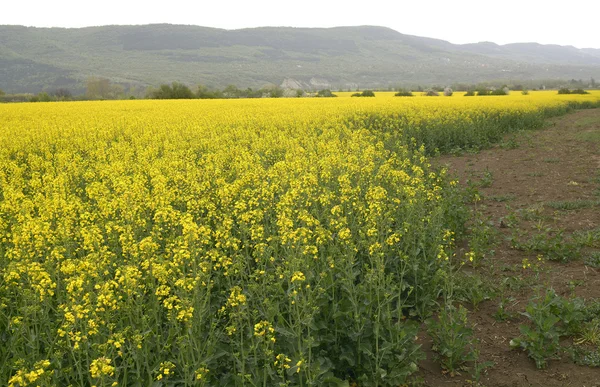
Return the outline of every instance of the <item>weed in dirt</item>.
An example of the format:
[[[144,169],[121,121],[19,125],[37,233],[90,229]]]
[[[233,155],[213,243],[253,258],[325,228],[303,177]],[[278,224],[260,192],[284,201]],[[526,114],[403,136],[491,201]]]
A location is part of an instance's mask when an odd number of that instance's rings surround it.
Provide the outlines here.
[[[466,185],[463,192],[464,197],[464,201],[467,203],[475,203],[481,200],[482,195],[479,190],[477,186],[470,180],[466,180]]]
[[[514,200],[516,197],[516,195],[512,194],[506,194],[504,195],[497,195],[486,197],[486,199],[491,200],[497,202],[505,202]]]
[[[486,373],[487,369],[492,367],[496,364],[494,362],[490,361],[479,362],[479,352],[480,351],[476,350],[476,359],[473,365],[471,374],[472,380],[467,381],[471,386],[476,387],[485,387],[485,385],[481,384],[480,380],[481,380],[482,375]]]
[[[503,149],[516,149],[520,147],[520,145],[518,139],[517,133],[514,133],[509,136],[503,141],[499,144],[499,147]]]
[[[585,208],[589,208],[597,206],[600,206],[600,201],[594,200],[574,200],[572,201],[558,201],[546,202],[545,205],[552,208],[559,210],[576,210]]]
[[[501,269],[504,272],[508,272],[511,274],[505,274],[501,282],[499,287],[501,294],[505,294],[505,292],[518,292],[522,293],[526,290],[533,289],[537,286],[539,286],[540,274],[548,271],[548,268],[544,264],[542,256],[538,255],[537,259],[531,260],[524,258],[521,263],[510,266],[506,266]]]
[[[486,168],[480,181],[480,187],[485,188],[490,187],[494,181],[493,174],[487,167]]]
[[[577,339],[575,341],[576,344],[581,345],[586,344],[596,346],[600,348],[600,317],[598,317],[584,323],[579,334]]]
[[[492,172],[486,167],[485,171],[483,171],[479,177],[477,172],[471,170],[470,177],[466,182],[467,187],[471,187],[486,188],[491,186],[494,180]]]
[[[582,231],[577,231],[572,234],[572,238],[574,243],[579,246],[584,247],[600,247],[600,227],[595,229]]]
[[[537,221],[543,219],[543,208],[544,210],[543,204],[539,203],[524,209],[520,209],[516,211],[516,216],[522,220],[529,221]]]
[[[476,311],[480,303],[483,301],[492,299],[496,294],[496,288],[488,281],[484,281],[480,275],[474,274],[457,273],[454,288],[454,296],[456,300],[470,303]]]
[[[575,293],[576,288],[584,285],[585,283],[585,281],[581,280],[571,280],[567,283],[567,287],[569,291],[573,294]]]
[[[467,310],[461,305],[457,308],[448,303],[440,312],[437,319],[430,319],[426,321],[427,330],[433,341],[433,349],[438,355],[442,368],[453,376],[458,374],[460,370],[466,369],[466,363],[473,362],[478,359],[478,352],[475,347],[478,341],[474,338],[472,328],[468,325]]]
[[[494,247],[496,246],[498,233],[494,226],[494,222],[488,218],[484,218],[483,214],[475,209],[472,213],[473,222],[469,228],[469,245],[470,251],[466,255],[472,266],[475,267],[484,259],[493,256],[495,253]]]
[[[596,117],[584,117],[586,118],[581,118],[576,121],[575,124],[578,127],[585,127],[600,123],[599,119]]]
[[[581,258],[581,247],[572,241],[566,239],[563,235],[564,230],[555,230],[550,227],[544,226],[542,222],[538,222],[536,227],[538,232],[530,236],[529,239],[523,242],[519,240],[519,229],[509,238],[512,248],[523,251],[542,253],[545,258],[553,261],[566,262]]]
[[[511,348],[519,348],[527,352],[529,357],[534,360],[538,369],[546,368],[548,359],[557,358],[560,347],[559,341],[560,337],[560,330],[558,325],[560,318],[556,312],[556,306],[559,299],[553,289],[549,289],[544,296],[530,301],[526,308],[526,311],[521,314],[529,319],[530,325],[520,325],[521,336],[510,341]]]
[[[464,153],[464,149],[461,147],[457,147],[450,149],[448,153],[454,156],[462,156]]]
[[[582,132],[577,134],[576,138],[583,141],[592,142],[600,142],[600,131],[589,131],[585,132]]]
[[[493,317],[498,321],[506,321],[514,319],[516,316],[515,312],[511,311],[512,307],[516,306],[516,299],[511,296],[502,296],[499,302],[498,307]]]
[[[502,281],[502,287],[510,291],[519,291],[523,289],[529,285],[523,276],[511,276],[509,277],[505,277]]]
[[[549,289],[542,295],[538,295],[530,300],[523,315],[529,319],[529,325],[520,325],[521,336],[510,341],[510,345],[514,348],[520,348],[528,352],[528,356],[535,360],[537,368],[546,368],[548,359],[557,358],[560,351],[559,339],[563,336],[572,336],[577,335],[576,344],[586,344],[597,345],[600,341],[600,321],[597,314],[600,307],[597,302],[587,306],[581,298],[561,298],[553,289]]]
[[[586,265],[595,268],[600,268],[600,252],[596,251],[591,253],[590,252],[589,256],[584,259],[585,266]]]
[[[507,214],[507,215],[500,218],[498,224],[499,227],[504,228],[513,228],[517,226],[519,222],[517,212],[512,211]],[[509,206],[507,206],[507,210],[510,210]]]
[[[568,350],[574,363],[578,365],[592,367],[600,367],[600,348],[589,349],[589,348],[575,346],[569,349]]]

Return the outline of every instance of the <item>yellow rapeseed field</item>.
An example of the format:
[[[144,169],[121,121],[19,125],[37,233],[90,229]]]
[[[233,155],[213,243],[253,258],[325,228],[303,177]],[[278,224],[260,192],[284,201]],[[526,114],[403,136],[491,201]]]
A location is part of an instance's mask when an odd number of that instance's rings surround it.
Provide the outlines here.
[[[344,92],[338,98],[180,101],[115,101],[0,105],[0,385],[31,386],[204,385],[246,385],[251,386],[322,385],[348,379],[364,385],[399,385],[407,381],[422,356],[415,339],[418,328],[410,316],[426,316],[442,290],[446,265],[466,218],[461,192],[442,170],[432,169],[427,157],[438,152],[484,147],[511,131],[539,127],[546,117],[577,107],[598,105],[600,93],[578,96],[535,91],[528,95],[472,97],[393,97],[393,93],[377,93],[377,98],[351,98]]]

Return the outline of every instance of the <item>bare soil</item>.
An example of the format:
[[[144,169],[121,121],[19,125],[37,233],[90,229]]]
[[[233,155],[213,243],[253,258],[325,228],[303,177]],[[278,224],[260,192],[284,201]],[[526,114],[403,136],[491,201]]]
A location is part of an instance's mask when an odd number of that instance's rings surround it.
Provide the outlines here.
[[[480,361],[490,361],[494,363],[476,383],[469,371],[452,377],[443,373],[431,350],[431,342],[424,333],[421,341],[427,352],[428,359],[420,364],[420,374],[426,386],[600,386],[600,369],[576,365],[566,352],[558,360],[550,360],[546,369],[539,371],[525,352],[510,349],[509,342],[520,335],[519,324],[527,324],[527,319],[519,313],[524,311],[529,299],[537,293],[551,287],[561,296],[582,298],[592,300],[600,297],[600,269],[585,264],[585,255],[598,250],[595,246],[583,248],[579,256],[568,257],[563,261],[550,260],[545,253],[515,248],[510,238],[525,242],[545,232],[548,239],[560,232],[568,240],[573,233],[600,228],[600,109],[580,111],[550,120],[546,128],[507,136],[503,142],[493,148],[474,154],[441,157],[436,162],[447,166],[462,184],[478,184],[482,200],[473,205],[486,217],[497,233],[494,254],[482,261],[478,267],[465,269],[494,283],[505,299],[512,298],[505,308],[511,317],[505,320],[495,317],[499,307],[500,295],[480,303],[476,309],[470,306],[469,320],[479,341]],[[573,338],[567,338],[560,343],[566,347],[573,345]],[[537,268],[523,268],[524,258]],[[543,261],[538,261],[538,255],[544,256]],[[509,282],[515,286],[504,286]]]

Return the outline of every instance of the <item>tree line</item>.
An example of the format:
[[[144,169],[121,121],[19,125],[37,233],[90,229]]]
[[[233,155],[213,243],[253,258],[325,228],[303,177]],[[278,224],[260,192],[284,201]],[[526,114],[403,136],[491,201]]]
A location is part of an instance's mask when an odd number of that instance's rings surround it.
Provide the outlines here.
[[[142,98],[151,99],[216,99],[261,98],[300,97],[310,96],[315,97],[336,97],[329,89],[314,92],[299,90],[287,90],[275,85],[268,85],[258,89],[249,88],[241,89],[234,85],[230,85],[222,89],[212,88],[199,84],[194,90],[187,85],[179,82],[175,82],[162,84],[158,87],[146,87],[126,86],[111,82],[108,78],[96,77],[89,77],[86,82],[85,94],[74,95],[69,89],[61,88],[51,91],[44,91],[37,94],[8,94],[0,90],[0,102],[40,102],[82,100],[113,100]],[[466,83],[455,83],[448,86],[434,86],[425,88],[418,85],[407,87],[399,85],[390,85],[387,90],[399,91],[396,95],[407,96],[413,92],[444,92],[448,89],[456,91],[465,91],[479,95],[487,95],[483,90],[488,90],[491,95],[494,91],[507,89],[515,91],[520,91],[552,89],[574,89],[599,88],[600,84],[593,78],[589,80],[576,79],[566,80],[525,81],[514,81],[508,84],[498,81],[483,82],[470,84]],[[365,96],[358,89],[349,91],[358,91],[356,95]]]

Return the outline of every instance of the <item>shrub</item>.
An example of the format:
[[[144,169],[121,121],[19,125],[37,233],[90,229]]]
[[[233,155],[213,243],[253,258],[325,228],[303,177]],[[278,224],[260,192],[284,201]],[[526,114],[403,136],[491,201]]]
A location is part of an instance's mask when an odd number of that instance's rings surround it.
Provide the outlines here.
[[[588,94],[590,93],[583,89],[577,89],[571,90],[567,88],[562,88],[558,90],[558,94]]]
[[[427,89],[429,90],[425,90],[423,94],[425,96],[439,96],[439,93],[436,91],[432,89]]]
[[[375,95],[373,91],[371,90],[365,90],[361,93],[355,93],[350,96],[352,97],[375,97]]]
[[[446,87],[448,88],[445,88],[443,92],[444,96],[451,96],[453,95],[453,91],[450,87]]]
[[[477,91],[477,95],[480,96],[500,95],[506,95],[510,94],[508,88],[501,88],[497,89],[490,90],[486,89],[480,89]]]
[[[475,91],[472,90],[468,90],[465,94],[464,96],[466,97],[469,96],[475,96]]]
[[[322,89],[324,90],[321,90],[317,93],[316,97],[327,98],[337,97],[338,96],[334,94],[328,89]]]
[[[582,89],[576,89],[569,92],[572,94],[588,94],[590,93]]]
[[[396,94],[395,92],[395,96],[404,97],[410,97],[414,96],[412,92],[408,90],[400,89]]]

